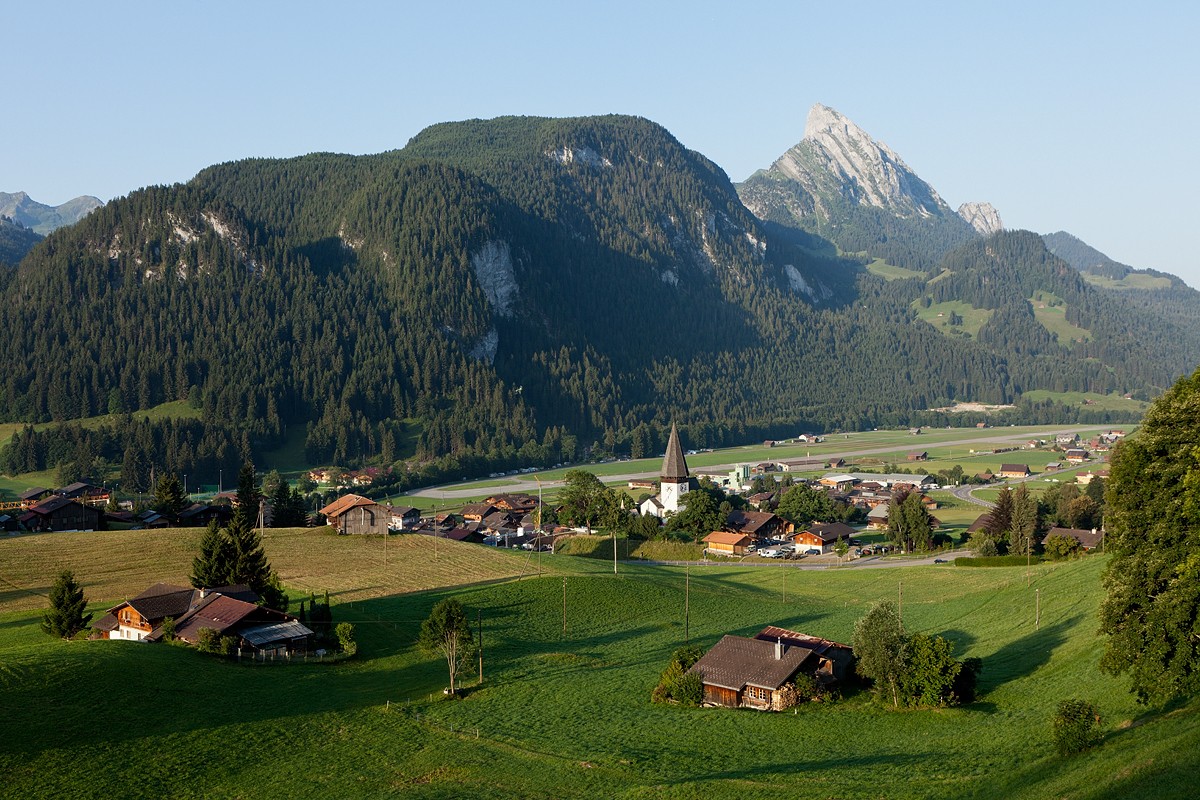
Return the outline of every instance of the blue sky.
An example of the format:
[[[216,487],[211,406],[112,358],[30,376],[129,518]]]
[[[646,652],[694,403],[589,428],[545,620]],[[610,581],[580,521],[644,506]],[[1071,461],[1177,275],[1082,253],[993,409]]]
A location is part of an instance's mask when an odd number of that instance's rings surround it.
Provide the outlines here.
[[[296,155],[316,151],[369,153],[398,148],[425,126],[441,121],[512,114],[562,116],[628,112],[660,122],[687,146],[710,156],[737,182],[770,163],[801,138],[808,108],[817,101],[837,109],[893,148],[954,207],[971,200],[992,202],[1009,228],[1072,232],[1119,261],[1171,272],[1200,287],[1200,259],[1192,242],[1200,173],[1193,147],[1200,121],[1199,6],[1181,2],[854,3],[526,3],[23,3],[5,11],[0,43],[7,65],[6,142],[0,153],[0,191],[26,191],[36,200],[54,205],[84,193],[110,199],[146,185],[185,181],[209,164],[250,157]]]

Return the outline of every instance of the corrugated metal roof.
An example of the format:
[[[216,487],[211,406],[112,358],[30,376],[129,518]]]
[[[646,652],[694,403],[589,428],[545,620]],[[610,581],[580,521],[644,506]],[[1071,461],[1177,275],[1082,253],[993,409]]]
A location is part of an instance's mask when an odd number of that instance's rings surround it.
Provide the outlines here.
[[[255,647],[260,647],[269,643],[306,637],[314,634],[311,630],[296,620],[288,620],[283,622],[266,624],[247,628],[241,631],[239,635]]]

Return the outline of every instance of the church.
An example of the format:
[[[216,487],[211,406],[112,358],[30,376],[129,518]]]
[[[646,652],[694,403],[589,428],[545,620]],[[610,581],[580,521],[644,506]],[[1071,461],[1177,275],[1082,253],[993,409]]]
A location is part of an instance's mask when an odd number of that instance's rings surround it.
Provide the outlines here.
[[[677,513],[686,503],[685,496],[693,486],[691,480],[676,426],[673,422],[660,476],[659,493],[643,502],[639,507],[640,514],[664,518],[670,514]]]

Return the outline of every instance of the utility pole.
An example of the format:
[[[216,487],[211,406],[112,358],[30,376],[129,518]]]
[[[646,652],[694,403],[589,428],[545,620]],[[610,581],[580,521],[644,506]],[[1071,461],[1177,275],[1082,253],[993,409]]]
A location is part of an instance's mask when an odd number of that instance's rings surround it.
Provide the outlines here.
[[[482,684],[483,680],[483,637],[482,632],[481,609],[477,609],[477,624],[479,644],[478,648],[479,658],[479,665],[478,684]]]
[[[898,590],[898,618],[902,627],[902,617],[903,595],[903,584],[900,580]]]
[[[786,578],[787,574],[786,567],[784,567],[783,577],[782,594],[782,602],[786,605]]]
[[[562,607],[563,629],[563,634],[565,638],[567,631],[567,583],[565,575],[563,578],[563,596]]]
[[[1036,606],[1035,629],[1040,631],[1040,588],[1035,590],[1036,602]]]

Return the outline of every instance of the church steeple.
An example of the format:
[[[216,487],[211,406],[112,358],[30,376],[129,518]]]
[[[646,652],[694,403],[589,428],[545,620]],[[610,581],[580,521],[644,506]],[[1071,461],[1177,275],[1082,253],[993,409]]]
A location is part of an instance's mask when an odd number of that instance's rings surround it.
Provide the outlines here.
[[[673,421],[661,473],[661,483],[679,483],[686,482],[689,478],[689,472],[680,442],[676,425]]]

